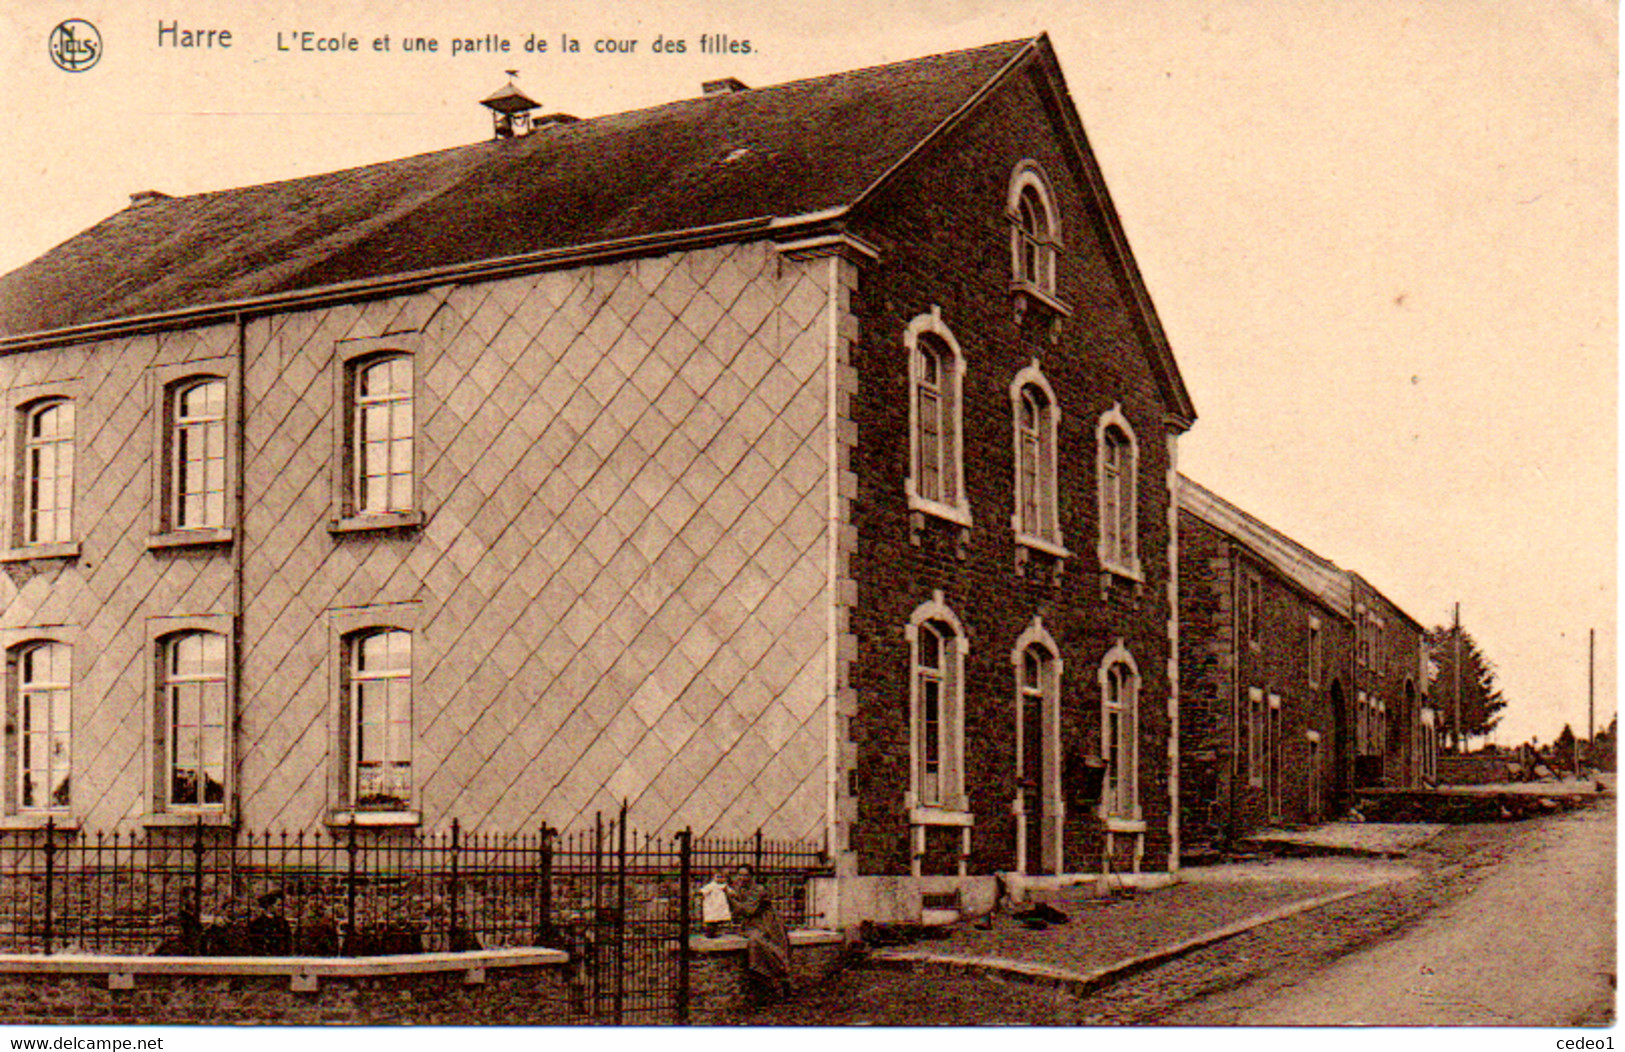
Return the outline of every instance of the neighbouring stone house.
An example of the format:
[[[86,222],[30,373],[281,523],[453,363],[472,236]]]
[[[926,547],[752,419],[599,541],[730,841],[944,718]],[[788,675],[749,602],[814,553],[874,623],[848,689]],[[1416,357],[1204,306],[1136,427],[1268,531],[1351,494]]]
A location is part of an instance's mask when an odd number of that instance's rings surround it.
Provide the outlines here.
[[[626,800],[639,827],[818,839],[839,874],[825,920],[919,915],[922,892],[986,897],[1000,870],[1038,881],[1173,869],[1178,855],[1177,438],[1196,417],[1046,37],[766,88],[716,81],[703,97],[590,120],[535,118],[515,90],[496,95],[497,140],[331,174],[179,198],[145,191],[126,209],[0,280],[0,382],[9,411],[0,640],[7,655],[4,829],[54,823],[104,831],[188,825],[306,830],[355,821],[386,837],[447,826],[506,831],[577,824]]]
[[[1182,829],[1192,855],[1269,825],[1314,823],[1334,816],[1349,804],[1351,789],[1368,785],[1419,785],[1426,763],[1430,717],[1420,700],[1426,689],[1426,657],[1419,626],[1360,576],[1347,572],[1190,479],[1180,479],[1180,741]]]

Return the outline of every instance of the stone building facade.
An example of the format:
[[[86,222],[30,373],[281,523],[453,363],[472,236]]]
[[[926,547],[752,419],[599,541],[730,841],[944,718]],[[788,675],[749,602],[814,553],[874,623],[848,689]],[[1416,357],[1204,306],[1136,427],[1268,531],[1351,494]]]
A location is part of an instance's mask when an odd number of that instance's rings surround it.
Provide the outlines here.
[[[755,91],[729,80],[707,97],[591,121],[540,117],[526,134],[349,172],[179,199],[143,192],[125,210],[0,281],[0,384],[9,406],[0,643],[8,656],[5,827],[316,829],[355,822],[388,836],[448,826],[507,832],[579,824],[625,800],[638,827],[818,839],[840,877],[826,916],[919,915],[921,889],[988,896],[995,871],[1039,882],[1172,870],[1178,863],[1177,437],[1196,417],[1045,37]]]
[[[1181,480],[1180,524],[1182,828],[1193,855],[1269,825],[1304,825],[1336,816],[1346,806],[1352,789],[1361,784],[1419,785],[1424,732],[1421,699],[1426,683],[1420,635],[1413,621],[1360,577],[1345,571],[1187,478]]]

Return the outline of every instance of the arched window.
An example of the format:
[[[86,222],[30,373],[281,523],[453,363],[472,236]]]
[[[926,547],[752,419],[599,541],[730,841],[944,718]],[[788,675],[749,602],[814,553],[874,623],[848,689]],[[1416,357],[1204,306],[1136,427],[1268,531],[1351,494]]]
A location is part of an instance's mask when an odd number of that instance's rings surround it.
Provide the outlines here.
[[[71,537],[71,514],[73,489],[75,412],[73,402],[66,400],[53,400],[32,407],[25,411],[22,474],[22,540],[25,545],[41,545],[68,542]]]
[[[1036,364],[1020,371],[1011,387],[1015,444],[1015,507],[1012,522],[1019,542],[1059,547],[1062,541],[1059,525],[1059,502],[1057,433],[1060,415],[1053,392]]]
[[[1108,654],[1100,669],[1100,683],[1102,696],[1101,754],[1106,766],[1102,800],[1102,815],[1109,819],[1134,820],[1139,819],[1138,788],[1138,696],[1140,678],[1131,654],[1119,642]]]
[[[961,395],[964,369],[963,356],[950,330],[941,321],[939,309],[933,307],[931,312],[915,318],[905,331],[905,346],[909,354],[910,398],[910,466],[906,483],[911,509],[923,511],[969,527],[970,511],[964,493],[961,432]]]
[[[955,810],[964,808],[962,739],[964,635],[956,617],[938,598],[917,608],[906,631],[911,644],[912,759],[911,790],[917,807]]]
[[[1060,229],[1048,180],[1037,163],[1027,159],[1017,166],[1010,182],[1007,209],[1011,221],[1012,283],[1015,287],[1036,291],[1052,298],[1056,288],[1056,265],[1060,241]]]
[[[409,355],[395,355],[365,359],[354,367],[354,419],[352,431],[352,454],[354,469],[354,505],[357,514],[373,514],[410,511],[414,506],[414,451],[413,362]]]
[[[170,807],[201,809],[223,809],[226,800],[227,768],[228,689],[226,637],[215,632],[189,631],[163,639],[161,693],[167,749],[163,773]]]
[[[222,379],[210,378],[195,382],[178,390],[173,398],[171,509],[173,527],[177,529],[217,528],[225,525],[226,489],[226,384]]]
[[[71,801],[71,650],[65,643],[43,642],[24,647],[16,661],[17,800],[20,811],[67,810]]]
[[[1141,576],[1138,549],[1136,506],[1137,496],[1137,447],[1132,430],[1119,410],[1115,408],[1102,417],[1097,430],[1097,452],[1099,483],[1100,560],[1104,569],[1137,579]]]
[[[410,808],[413,796],[412,637],[410,632],[397,629],[383,629],[354,634],[347,641],[346,684],[349,782],[348,789],[352,806],[358,809],[399,810]]]

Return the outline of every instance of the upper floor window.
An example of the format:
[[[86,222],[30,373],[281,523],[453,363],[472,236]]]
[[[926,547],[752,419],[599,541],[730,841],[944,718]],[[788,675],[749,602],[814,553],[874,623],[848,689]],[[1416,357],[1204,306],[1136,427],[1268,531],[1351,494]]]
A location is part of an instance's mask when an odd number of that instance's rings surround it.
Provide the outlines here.
[[[179,390],[173,398],[171,524],[176,529],[218,528],[226,524],[226,384],[222,379],[210,378],[192,383]]]
[[[1244,635],[1248,642],[1255,647],[1261,643],[1262,635],[1262,611],[1261,582],[1258,576],[1249,572],[1243,576],[1243,611],[1245,631]]]
[[[1136,514],[1138,455],[1133,431],[1119,409],[1115,408],[1102,416],[1097,429],[1097,464],[1099,484],[1100,543],[1098,552],[1103,568],[1137,579],[1142,575],[1138,555],[1137,518]]]
[[[414,441],[412,359],[402,355],[369,360],[355,369],[355,415],[354,426],[355,504],[357,513],[367,514],[408,511],[414,507]]]
[[[69,807],[71,787],[71,649],[64,643],[42,642],[25,647],[16,660],[16,701],[14,719],[17,737],[16,746],[17,808],[22,811],[63,810]]]
[[[1062,543],[1059,525],[1058,497],[1057,438],[1059,411],[1053,392],[1040,371],[1034,366],[1021,371],[1012,387],[1015,442],[1015,504],[1013,524],[1018,540],[1058,546]]]
[[[936,600],[917,609],[908,629],[911,644],[912,742],[912,791],[916,806],[963,810],[962,704],[964,635],[951,611]]]
[[[1324,656],[1323,651],[1323,634],[1320,620],[1315,617],[1309,617],[1307,629],[1307,682],[1310,687],[1319,687],[1322,677]]]
[[[1133,658],[1120,642],[1108,654],[1101,667],[1100,680],[1102,695],[1101,750],[1106,766],[1101,813],[1108,818],[1134,820],[1140,817],[1138,799],[1138,700],[1139,676]]]
[[[163,672],[160,690],[166,752],[162,764],[168,804],[172,808],[223,809],[226,800],[228,707],[227,638],[215,632],[191,631],[172,635],[163,641],[161,658]]]
[[[415,353],[418,336],[406,335],[344,341],[338,345],[335,362],[335,414],[334,517],[329,529],[337,533],[418,526],[423,522],[421,484],[416,456],[419,415]]]
[[[964,493],[961,434],[961,393],[964,369],[963,356],[949,329],[941,322],[939,308],[933,307],[930,313],[913,319],[904,335],[910,362],[910,471],[906,483],[911,509],[925,511],[969,527],[971,514]]]
[[[1027,160],[1018,165],[1013,174],[1008,191],[1007,210],[1011,223],[1012,283],[1014,287],[1040,293],[1046,298],[1053,298],[1056,287],[1056,266],[1060,241],[1059,224],[1048,180],[1035,161]]]
[[[56,399],[26,409],[23,420],[22,503],[21,541],[26,545],[43,545],[70,541],[73,487],[75,411],[73,401]]]

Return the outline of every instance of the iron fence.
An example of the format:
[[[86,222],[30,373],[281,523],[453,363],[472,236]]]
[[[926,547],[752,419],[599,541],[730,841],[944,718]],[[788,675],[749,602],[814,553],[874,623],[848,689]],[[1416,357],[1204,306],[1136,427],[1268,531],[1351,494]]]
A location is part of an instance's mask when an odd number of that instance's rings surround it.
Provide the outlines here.
[[[351,825],[316,834],[259,834],[201,824],[107,835],[46,828],[8,832],[0,841],[0,952],[48,954],[70,952],[125,954],[357,956],[544,945],[597,953],[612,941],[636,943],[643,928],[673,940],[695,913],[696,875],[748,861],[770,891],[788,926],[806,923],[808,880],[831,870],[819,845],[755,838],[717,839],[640,834],[628,828],[624,813],[595,821],[594,828],[563,832],[544,826],[534,834],[471,834],[454,821],[447,833]]]

